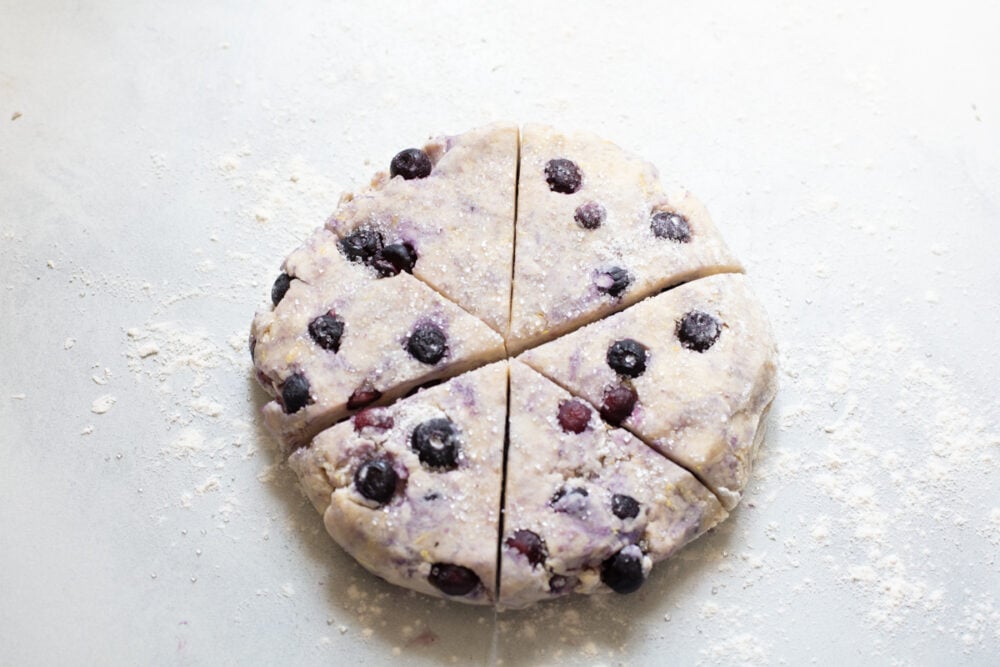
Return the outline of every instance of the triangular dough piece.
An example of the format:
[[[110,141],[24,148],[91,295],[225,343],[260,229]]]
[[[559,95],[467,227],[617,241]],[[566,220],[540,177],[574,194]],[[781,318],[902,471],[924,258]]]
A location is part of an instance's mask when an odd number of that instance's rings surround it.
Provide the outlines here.
[[[496,600],[496,561],[508,384],[506,360],[472,371],[383,408],[370,408],[319,434],[309,447],[298,449],[288,460],[333,538],[365,568],[389,582],[429,594],[476,604],[493,604]]]
[[[714,495],[691,475],[656,452],[626,431],[605,425],[594,410],[524,364],[511,361],[509,440],[506,468],[504,520],[501,547],[500,606],[517,608],[573,592],[629,592],[645,580],[653,563],[664,559],[728,516]]]
[[[359,230],[372,230],[381,233],[385,245],[409,243],[417,255],[412,274],[502,334],[508,327],[512,276],[515,193],[518,152],[518,128],[515,124],[501,123],[453,136],[437,138],[423,148],[433,166],[428,176],[408,179],[381,172],[375,176],[369,188],[357,194],[345,195],[337,211],[327,223],[327,227],[343,238]]]
[[[526,353],[520,359],[565,388],[602,409],[605,418],[619,423],[650,445],[691,472],[715,492],[727,510],[735,507],[747,482],[762,432],[763,416],[776,392],[776,348],[766,316],[743,274],[726,274],[700,279],[648,299],[628,309]],[[628,405],[630,389],[634,390],[634,408]],[[637,351],[626,338],[642,346],[646,352]]]
[[[406,272],[381,279],[372,268],[347,260],[330,232],[323,229],[286,260],[283,276],[295,276],[274,310],[257,313],[252,328],[251,341],[257,376],[263,387],[275,398],[263,408],[266,423],[279,440],[284,454],[309,441],[316,433],[348,415],[351,410],[393,400],[418,385],[489,363],[504,356],[503,340],[496,332]]]
[[[518,191],[515,264],[511,322],[506,344],[513,355],[621,309],[667,287],[705,275],[743,270],[738,261],[729,251],[701,203],[684,190],[664,194],[654,166],[589,133],[561,134],[548,126],[529,124],[522,129]]]

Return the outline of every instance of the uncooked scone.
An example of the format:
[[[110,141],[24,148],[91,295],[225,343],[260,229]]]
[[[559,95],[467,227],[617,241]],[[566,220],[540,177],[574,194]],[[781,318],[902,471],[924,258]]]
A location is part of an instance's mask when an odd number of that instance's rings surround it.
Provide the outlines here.
[[[662,560],[728,516],[714,495],[687,472],[655,452],[625,430],[604,424],[596,411],[516,359],[511,361],[511,395],[503,535],[501,545],[500,605],[515,608],[572,593],[608,592],[642,584],[654,563]]]
[[[258,379],[273,399],[263,407],[264,418],[333,538],[369,571],[399,586],[467,603],[519,607],[573,593],[632,592],[644,583],[654,565],[725,518],[742,497],[776,389],[776,351],[767,318],[702,205],[684,190],[663,190],[654,167],[587,133],[564,135],[546,126],[498,124],[400,151],[363,192],[345,195],[330,220],[287,258],[271,291],[272,306],[257,312],[249,341]]]
[[[748,479],[761,432],[761,420],[776,391],[776,352],[767,318],[742,274],[726,274],[693,281],[646,300],[629,309],[522,354],[520,359],[574,394],[585,399],[666,456],[696,475],[713,490],[728,510],[736,506]],[[615,345],[627,339],[638,344],[636,356],[643,357],[622,373],[608,363]],[[634,391],[634,407],[620,419],[607,414],[612,393]],[[700,321],[702,326],[686,325],[695,335],[686,335],[685,322]]]
[[[496,602],[496,546],[499,520],[507,387],[507,361],[482,367],[383,408],[370,408],[321,433],[308,448],[297,449],[288,460],[332,537],[365,568],[392,583],[425,593],[480,604]],[[366,496],[361,469],[375,461],[387,461],[396,477],[387,497],[376,499]],[[421,447],[431,447],[430,455]]]
[[[703,205],[685,190],[663,191],[656,168],[607,141],[585,132],[563,134],[547,126],[530,124],[523,127],[519,178],[516,247],[511,322],[506,344],[513,355],[628,306],[664,288],[714,273],[740,271],[741,266],[722,240]],[[554,172],[553,163],[563,168]]]

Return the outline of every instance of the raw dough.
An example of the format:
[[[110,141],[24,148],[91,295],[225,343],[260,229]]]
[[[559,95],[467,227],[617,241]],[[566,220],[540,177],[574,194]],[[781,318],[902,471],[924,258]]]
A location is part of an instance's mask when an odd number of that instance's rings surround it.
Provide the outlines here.
[[[602,580],[602,566],[624,549],[636,545],[641,553],[643,579],[654,562],[663,560],[727,516],[715,496],[693,477],[624,430],[603,424],[596,410],[585,408],[584,417],[568,431],[560,422],[560,412],[585,405],[518,360],[511,361],[511,404],[505,490],[504,531],[501,546],[500,605],[521,608],[534,602],[573,593],[607,592],[611,590]],[[544,558],[530,551],[537,538],[543,541]]]
[[[628,309],[521,355],[519,359],[600,409],[610,387],[633,387],[638,399],[622,425],[675,462],[694,473],[714,491],[728,510],[737,504],[747,482],[760,437],[763,417],[776,392],[776,348],[766,316],[743,275],[729,274],[700,279],[652,297]],[[719,322],[718,337],[703,352],[686,347],[677,334],[686,314],[695,312],[707,314]],[[634,378],[620,374],[608,365],[610,347],[622,339],[633,339],[646,348],[645,369]]]
[[[496,599],[496,548],[499,520],[507,387],[507,361],[503,361],[475,370],[382,408],[371,408],[321,433],[308,448],[296,450],[288,460],[333,538],[364,567],[390,582],[429,594],[480,604],[492,604]],[[455,466],[428,466],[413,447],[414,433],[422,424],[444,419],[454,425]],[[375,502],[359,491],[357,472],[364,463],[380,459],[389,460],[398,479],[387,502]],[[450,575],[448,582],[467,592],[449,596],[434,582]],[[445,566],[470,570],[475,577],[456,569],[450,574]]]
[[[335,215],[286,260],[271,292],[273,307],[257,313],[249,341],[258,379],[272,397],[263,415],[333,538],[372,573],[403,587],[468,603],[519,607],[573,593],[632,592],[644,583],[654,565],[725,518],[742,497],[776,386],[776,350],[765,315],[702,205],[685,191],[664,192],[652,166],[589,134],[563,135],[546,126],[526,125],[519,145],[516,125],[499,124],[400,151],[364,192],[343,197]]]
[[[507,344],[512,355],[628,306],[669,286],[714,273],[740,271],[741,265],[729,251],[701,203],[684,190],[664,193],[655,168],[611,143],[588,133],[562,134],[547,126],[528,124],[522,131],[512,312]],[[579,171],[579,188],[569,193],[553,190],[546,172],[551,160],[569,160]],[[653,215],[660,214],[656,228],[660,236],[654,233]]]

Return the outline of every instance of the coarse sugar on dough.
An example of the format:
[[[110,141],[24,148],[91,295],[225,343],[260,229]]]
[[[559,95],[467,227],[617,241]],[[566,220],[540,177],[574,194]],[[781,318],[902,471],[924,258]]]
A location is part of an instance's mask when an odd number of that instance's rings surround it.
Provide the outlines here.
[[[667,192],[661,186],[656,168],[611,143],[584,131],[565,135],[545,125],[529,124],[523,128],[518,189],[517,229],[511,323],[506,342],[513,355],[626,307],[669,286],[714,273],[739,271],[743,269],[724,243],[705,209],[690,193],[677,189]],[[552,159],[568,159],[579,168],[581,183],[572,193],[554,192],[546,180],[546,167]],[[683,216],[683,234],[655,235],[651,217],[657,213]],[[628,278],[620,294],[601,291],[603,272],[618,269]],[[581,220],[580,208],[590,206],[598,211],[592,222]]]
[[[611,592],[601,580],[601,564],[629,545],[641,544],[645,556],[644,577],[655,562],[663,560],[728,516],[714,495],[686,471],[652,450],[624,429],[611,428],[601,420],[596,410],[588,409],[576,432],[560,426],[560,408],[574,400],[570,394],[515,358],[511,363],[511,394],[509,440],[505,486],[504,531],[501,547],[500,605],[515,608],[573,593]],[[517,535],[530,530],[528,539],[537,540],[540,552],[534,558],[517,548]],[[567,490],[580,496],[578,506],[559,506],[552,498]]]
[[[429,581],[434,565],[454,565],[474,571],[479,583],[458,598],[475,604],[492,604],[496,599],[496,547],[500,505],[508,363],[502,361],[471,371],[444,384],[424,390],[384,408],[372,408],[321,433],[308,448],[297,449],[289,459],[314,507],[319,511],[331,536],[362,565],[385,580],[431,595],[446,596]],[[458,451],[454,469],[442,469],[423,463],[413,445],[414,434],[421,425],[439,419],[449,420],[456,432]],[[360,465],[380,457],[390,460],[399,477],[390,500],[384,503],[374,502],[359,491],[356,474]]]
[[[724,519],[739,501],[763,432],[762,421],[775,392],[775,349],[766,318],[703,206],[687,191],[662,189],[654,167],[587,133],[565,135],[545,126],[497,124],[399,152],[366,190],[343,196],[334,214],[285,260],[270,292],[273,307],[257,312],[249,341],[258,380],[273,399],[263,407],[264,418],[333,539],[368,570],[394,584],[461,602],[517,608],[572,593],[631,592],[643,585],[653,566]]]
[[[463,134],[435,138],[423,148],[433,164],[433,171],[426,178],[390,178],[386,172],[376,173],[369,188],[359,193],[345,195],[336,211],[327,222],[327,227],[342,237],[359,229],[377,229],[390,238],[412,243],[418,258],[412,273],[442,294],[481,319],[497,332],[503,333],[508,325],[513,254],[515,189],[518,158],[518,127],[509,123],[498,123]]]
[[[622,386],[635,390],[635,404],[621,424],[658,451],[695,474],[713,490],[727,509],[732,509],[741,499],[763,431],[763,418],[777,390],[776,370],[777,352],[768,321],[743,274],[725,274],[697,280],[648,299],[631,308],[520,355],[519,359],[598,408],[605,402],[610,388]],[[635,377],[621,376],[607,362],[610,346],[628,337],[646,348],[645,369]],[[705,349],[690,349],[679,334],[681,324],[690,313],[700,313],[714,320],[716,337]]]

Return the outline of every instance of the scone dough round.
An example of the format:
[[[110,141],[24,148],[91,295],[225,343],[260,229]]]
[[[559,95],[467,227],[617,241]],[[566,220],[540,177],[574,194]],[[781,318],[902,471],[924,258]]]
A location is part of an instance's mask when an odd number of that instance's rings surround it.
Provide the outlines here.
[[[500,123],[400,151],[361,193],[344,195],[331,219],[285,260],[270,292],[271,306],[256,313],[249,342],[258,380],[271,397],[263,417],[333,539],[372,573],[394,584],[455,601],[517,608],[575,593],[633,592],[649,577],[652,567],[724,519],[743,496],[775,393],[777,353],[766,315],[703,205],[687,191],[663,189],[654,166],[589,133],[562,133],[548,126]]]

